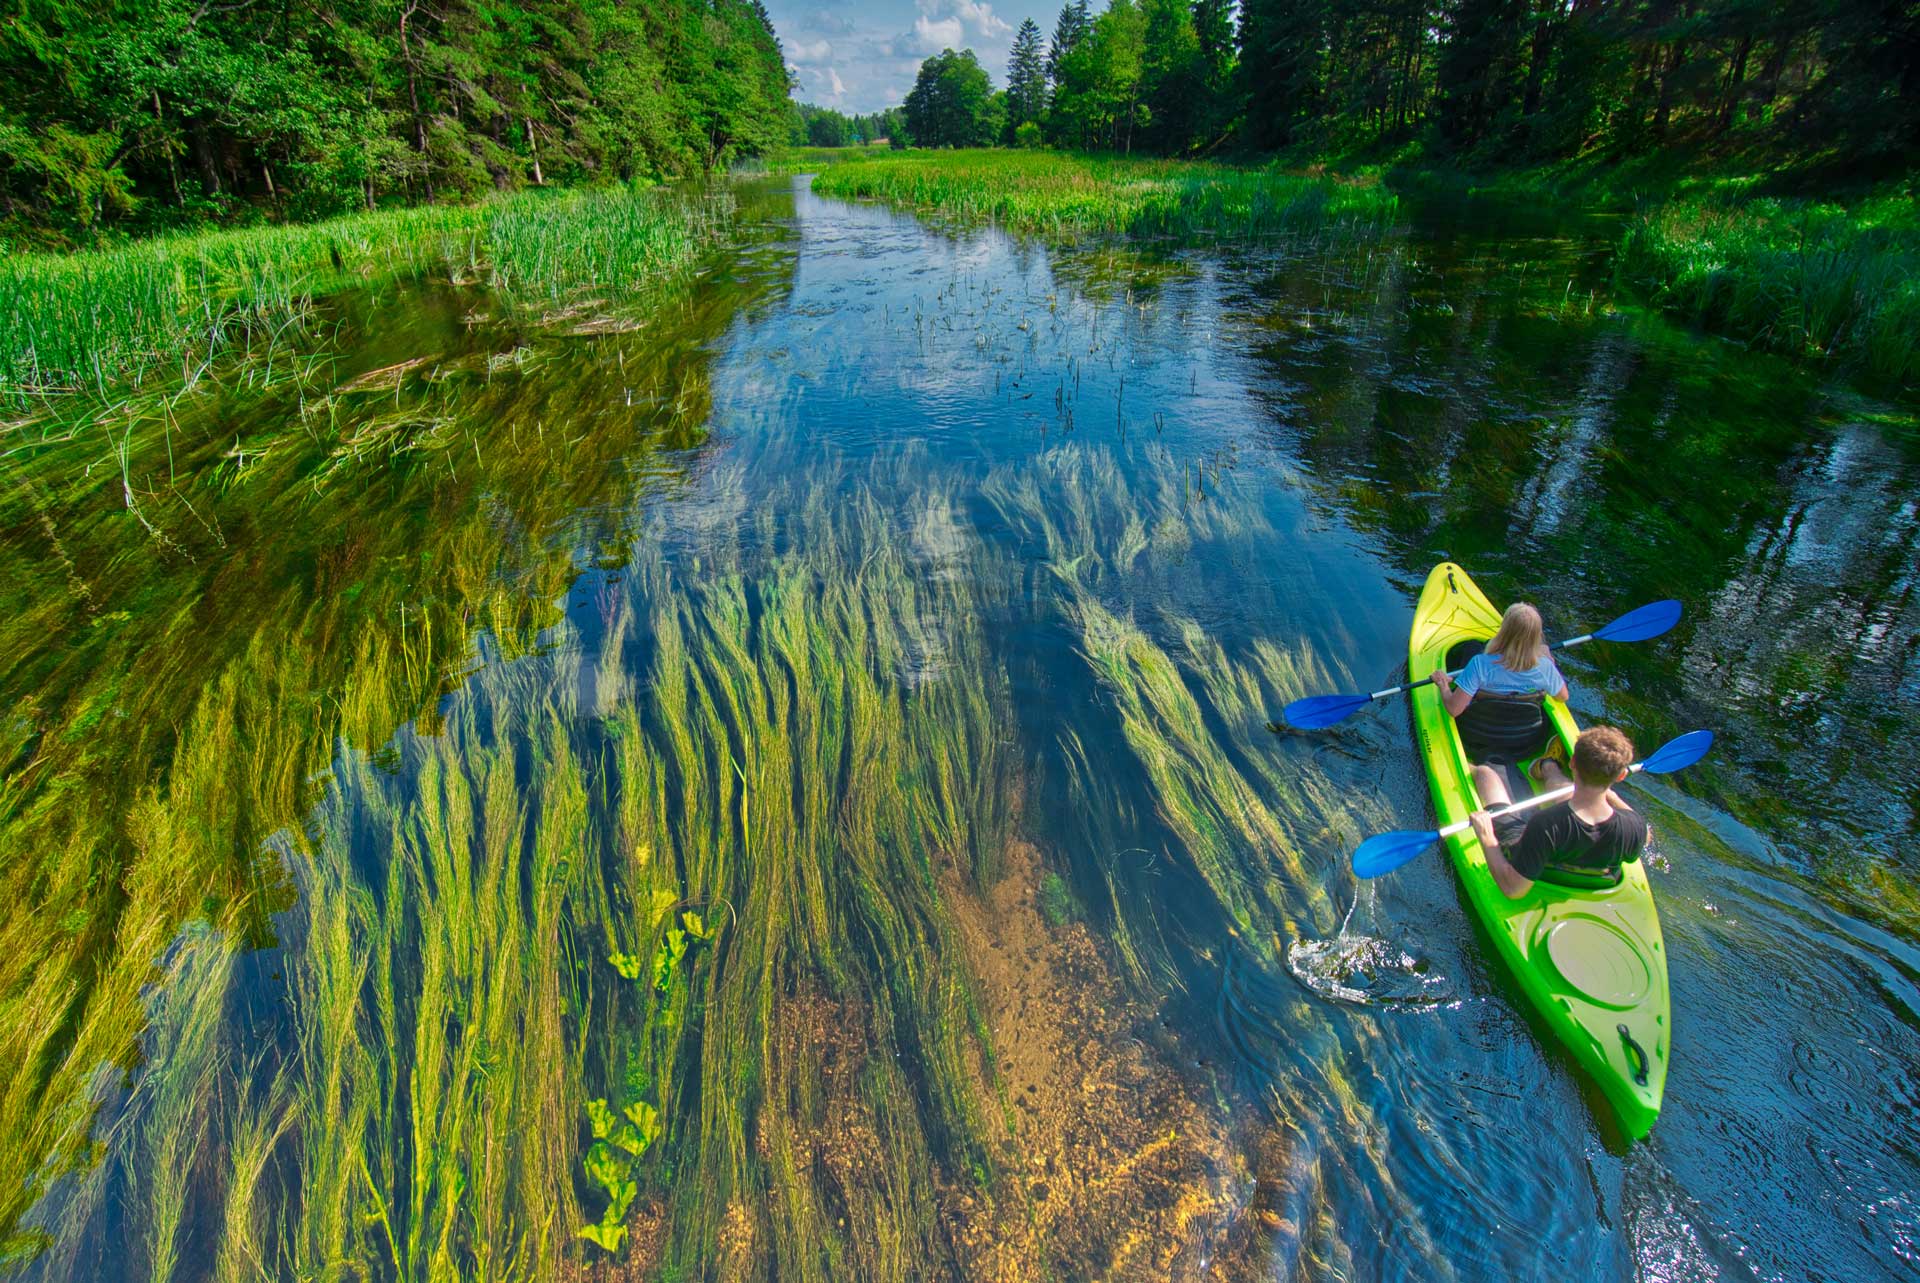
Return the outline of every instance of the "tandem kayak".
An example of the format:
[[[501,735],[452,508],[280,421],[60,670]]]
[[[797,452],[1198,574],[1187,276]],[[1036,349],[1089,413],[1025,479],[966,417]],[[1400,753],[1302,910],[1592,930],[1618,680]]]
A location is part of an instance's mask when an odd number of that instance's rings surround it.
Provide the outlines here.
[[[1494,880],[1477,837],[1469,828],[1444,839],[1468,900],[1535,1011],[1603,1093],[1630,1140],[1645,1137],[1659,1114],[1670,1055],[1670,996],[1661,927],[1643,861],[1628,863],[1618,886],[1580,890],[1539,881],[1520,899],[1509,899]],[[1432,571],[1418,602],[1409,645],[1409,675],[1414,680],[1442,666],[1449,649],[1461,641],[1490,639],[1502,616],[1459,566],[1443,562]],[[1415,731],[1441,827],[1461,821],[1481,806],[1458,731],[1434,687],[1424,686],[1410,694]],[[1544,703],[1555,735],[1570,749],[1579,731],[1565,706],[1551,698]]]

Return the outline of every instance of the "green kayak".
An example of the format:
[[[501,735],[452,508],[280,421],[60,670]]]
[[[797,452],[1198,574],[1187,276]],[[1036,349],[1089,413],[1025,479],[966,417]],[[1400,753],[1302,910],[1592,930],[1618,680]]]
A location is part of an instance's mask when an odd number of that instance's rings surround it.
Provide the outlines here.
[[[1667,969],[1658,914],[1642,861],[1628,864],[1619,886],[1581,890],[1537,881],[1521,899],[1509,899],[1497,886],[1471,828],[1444,839],[1467,897],[1503,959],[1539,1015],[1605,1095],[1630,1139],[1645,1137],[1658,1116],[1669,1062],[1671,1025]],[[1415,681],[1442,665],[1449,648],[1464,640],[1487,640],[1497,628],[1502,616],[1459,566],[1443,562],[1432,571],[1418,602],[1409,645],[1409,675]],[[1480,805],[1458,731],[1435,689],[1427,685],[1411,692],[1414,725],[1441,828],[1465,819]],[[1545,705],[1556,734],[1569,748],[1579,731],[1566,707],[1550,698]]]

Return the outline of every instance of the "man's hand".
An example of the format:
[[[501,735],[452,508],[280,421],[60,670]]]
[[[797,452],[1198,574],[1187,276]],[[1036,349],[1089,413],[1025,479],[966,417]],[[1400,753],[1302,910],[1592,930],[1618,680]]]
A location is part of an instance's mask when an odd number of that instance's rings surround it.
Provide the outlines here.
[[[1473,812],[1469,818],[1474,832],[1483,847],[1497,849],[1499,844],[1493,828],[1492,817],[1487,810],[1481,809]]]
[[[1434,670],[1430,676],[1430,680],[1439,692],[1444,696],[1451,693],[1452,685],[1452,679],[1443,667]]]

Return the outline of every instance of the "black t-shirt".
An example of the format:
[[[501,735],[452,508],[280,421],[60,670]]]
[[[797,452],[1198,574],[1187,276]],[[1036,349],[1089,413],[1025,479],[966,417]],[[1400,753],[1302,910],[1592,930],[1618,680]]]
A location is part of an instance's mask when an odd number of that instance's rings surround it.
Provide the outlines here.
[[[1503,853],[1516,871],[1530,880],[1538,880],[1547,865],[1570,872],[1603,875],[1613,875],[1621,865],[1638,859],[1647,839],[1648,828],[1644,819],[1632,810],[1616,809],[1608,820],[1591,825],[1574,813],[1569,800],[1545,808],[1529,819],[1515,841],[1502,840]]]

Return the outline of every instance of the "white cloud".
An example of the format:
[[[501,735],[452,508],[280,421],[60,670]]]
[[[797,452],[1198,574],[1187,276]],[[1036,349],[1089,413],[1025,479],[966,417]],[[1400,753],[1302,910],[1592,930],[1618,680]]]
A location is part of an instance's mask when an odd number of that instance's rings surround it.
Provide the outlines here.
[[[812,10],[805,14],[798,24],[800,29],[833,34],[851,34],[855,29],[855,25],[849,18],[821,8]]]
[[[795,96],[815,105],[856,112],[862,108],[848,101],[848,87],[836,67],[815,67],[795,68],[797,81],[802,90]]]
[[[1043,25],[1051,29],[1051,14],[1061,0],[1023,0],[885,0],[885,4],[843,0],[764,0],[773,15],[788,60],[798,68],[796,97],[850,112],[870,112],[900,104],[917,75],[922,60],[947,48],[973,50],[996,84],[1002,83],[1014,27],[1029,8],[1045,9]]]
[[[991,4],[977,3],[973,0],[946,0],[943,6],[939,0],[920,0],[920,6],[923,12],[935,12],[939,6],[947,8],[952,15],[960,19],[967,29],[983,39],[991,40],[1010,35],[1013,29],[1009,24],[993,13]]]
[[[933,21],[923,15],[915,20],[910,42],[913,49],[926,54],[936,54],[947,48],[959,49],[963,44],[965,31],[961,20],[955,16]]]

